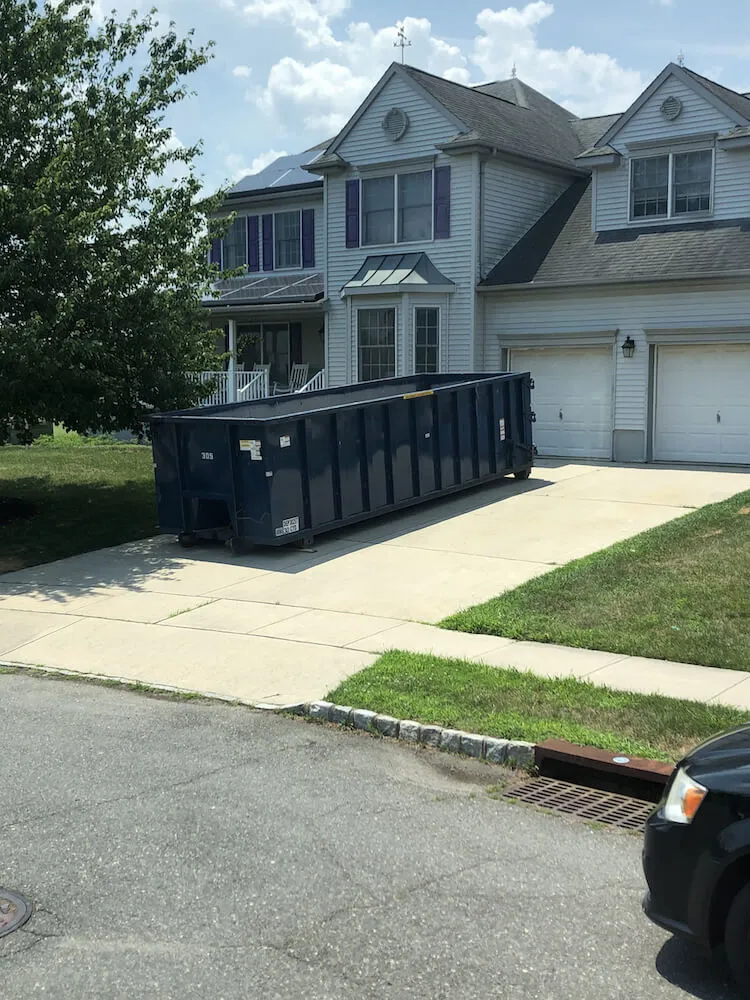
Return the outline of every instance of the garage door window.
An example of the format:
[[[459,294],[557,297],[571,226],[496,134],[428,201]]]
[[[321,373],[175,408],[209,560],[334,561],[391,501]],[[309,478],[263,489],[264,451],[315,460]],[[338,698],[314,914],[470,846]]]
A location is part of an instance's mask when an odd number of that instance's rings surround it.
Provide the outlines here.
[[[395,309],[360,309],[357,314],[358,350],[358,381],[367,381],[395,377]]]

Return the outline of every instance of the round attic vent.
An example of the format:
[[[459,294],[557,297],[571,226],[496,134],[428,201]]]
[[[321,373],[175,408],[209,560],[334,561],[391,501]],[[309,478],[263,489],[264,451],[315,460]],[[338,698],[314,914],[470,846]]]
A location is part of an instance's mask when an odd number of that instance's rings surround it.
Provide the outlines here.
[[[679,98],[675,96],[668,96],[662,103],[660,109],[662,116],[669,121],[675,121],[681,114],[683,105]]]
[[[407,114],[402,110],[398,108],[392,108],[385,116],[382,123],[383,129],[388,138],[395,142],[401,139],[406,132],[409,124],[409,120]]]

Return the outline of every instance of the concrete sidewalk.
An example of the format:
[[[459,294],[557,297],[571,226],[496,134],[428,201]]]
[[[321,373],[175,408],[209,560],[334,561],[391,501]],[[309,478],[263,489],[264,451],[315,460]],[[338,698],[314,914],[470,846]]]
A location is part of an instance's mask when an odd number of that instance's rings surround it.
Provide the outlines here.
[[[170,537],[148,539],[0,576],[0,659],[214,694],[250,702],[286,703],[321,698],[341,681],[374,661],[381,651],[394,648],[477,660],[551,676],[574,676],[621,689],[718,702],[750,709],[750,674],[500,638],[449,632],[417,621],[433,622],[573,559],[683,514],[692,507],[719,500],[750,487],[750,474],[730,471],[601,466],[546,461],[525,484],[508,481],[322,538],[314,551],[291,549],[259,550],[237,559],[218,545],[183,552]]]

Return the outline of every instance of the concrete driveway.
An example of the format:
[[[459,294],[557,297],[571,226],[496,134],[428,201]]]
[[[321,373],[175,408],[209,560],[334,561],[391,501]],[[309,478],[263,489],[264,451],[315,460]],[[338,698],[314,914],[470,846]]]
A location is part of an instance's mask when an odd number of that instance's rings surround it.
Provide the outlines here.
[[[57,998],[213,1000],[401,1000],[423,997],[433,1000],[579,1000],[734,1000],[723,965],[709,963],[646,921],[641,912],[640,838],[492,799],[486,787],[508,777],[502,768],[280,717],[219,705],[166,701],[69,682],[0,675],[0,839],[2,846],[1,886],[25,894],[37,909],[27,926],[0,940],[0,975],[8,998]]]
[[[342,679],[366,665],[384,648],[418,648],[425,628],[410,622],[435,622],[458,609],[486,599],[564,563],[750,487],[750,472],[603,465],[542,461],[526,483],[511,480],[322,537],[314,550],[268,549],[233,558],[221,545],[183,551],[171,537],[159,537],[4,575],[0,580],[0,659],[195,689],[245,700],[282,702],[318,698]],[[507,640],[440,632],[429,647],[439,653],[464,655],[466,640],[473,640],[472,656],[499,649]]]

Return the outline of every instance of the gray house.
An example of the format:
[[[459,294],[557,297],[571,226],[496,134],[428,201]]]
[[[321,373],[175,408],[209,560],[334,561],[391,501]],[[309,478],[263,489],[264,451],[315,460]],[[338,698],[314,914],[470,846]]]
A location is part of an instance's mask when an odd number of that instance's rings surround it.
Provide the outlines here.
[[[281,191],[277,175],[247,177],[229,198],[246,220],[248,274],[233,281],[212,309],[230,332],[276,319],[290,327],[288,354],[322,369],[317,381],[334,385],[418,371],[530,370],[535,380],[536,442],[541,455],[603,459],[750,463],[750,267],[750,99],[671,63],[622,115],[580,119],[516,79],[469,88],[407,66],[392,65],[337,138],[288,167],[283,160],[268,170],[294,169],[287,179],[316,186]],[[306,267],[301,229],[299,284],[276,288],[290,273],[267,269],[268,215],[285,211],[288,195],[303,198],[316,213],[314,268]],[[237,355],[239,365],[255,359],[253,352]]]

